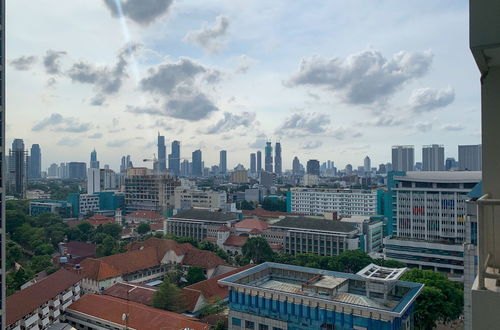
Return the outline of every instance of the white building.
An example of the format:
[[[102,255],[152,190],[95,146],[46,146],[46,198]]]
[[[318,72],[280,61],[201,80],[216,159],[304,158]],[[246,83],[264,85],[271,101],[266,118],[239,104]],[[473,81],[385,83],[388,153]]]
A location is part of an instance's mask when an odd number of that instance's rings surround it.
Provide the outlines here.
[[[373,220],[367,216],[353,216],[342,218],[340,221],[348,223],[355,225],[358,229],[359,233],[363,235],[363,240],[360,247],[364,247],[364,251],[367,253],[377,253],[382,251],[383,237],[383,220]]]
[[[7,307],[6,324],[6,329],[10,330],[33,329],[47,329],[53,324],[59,322],[61,314],[74,302],[80,298],[81,292],[81,277],[77,274],[63,269],[54,273],[34,284],[7,297],[6,302]]]
[[[195,188],[189,188],[181,186],[175,188],[174,195],[174,201],[175,209],[181,210],[186,210],[192,208],[220,209],[225,210],[227,205],[227,194],[224,190],[219,191],[209,190],[202,190]]]
[[[415,162],[414,159],[414,145],[409,145],[405,146],[392,146],[392,165],[394,171],[413,171]]]
[[[458,145],[458,153],[459,171],[480,171],[482,168],[482,148],[481,144],[477,145]]]
[[[425,171],[444,171],[444,146],[435,144],[422,147],[422,161],[423,165],[422,170]]]
[[[327,189],[317,188],[318,189],[304,188],[292,188],[287,196],[289,207],[289,212],[306,214],[311,215],[322,215],[328,212],[337,211],[338,216],[369,215],[373,215],[377,214],[377,195],[376,191],[353,190]]]
[[[87,171],[87,194],[93,194],[101,191],[100,186],[100,170],[97,168],[88,168]]]
[[[80,194],[79,199],[79,214],[87,215],[90,212],[94,212],[99,211],[99,197],[98,195],[88,194]]]
[[[319,177],[318,175],[310,174],[304,174],[302,181],[302,185],[307,186],[315,186],[319,184]]]

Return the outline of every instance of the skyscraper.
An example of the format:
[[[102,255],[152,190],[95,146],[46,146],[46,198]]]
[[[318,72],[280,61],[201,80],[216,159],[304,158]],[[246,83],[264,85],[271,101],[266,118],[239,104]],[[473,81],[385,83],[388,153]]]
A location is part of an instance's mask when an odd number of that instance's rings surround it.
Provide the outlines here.
[[[201,149],[200,151],[199,149],[192,152],[192,175],[197,177],[201,177],[203,174],[202,155]]]
[[[26,187],[26,152],[23,140],[21,139],[14,139],[9,155],[9,169],[11,188],[11,192],[20,197],[23,198],[25,193]]]
[[[176,140],[171,143],[171,152],[169,155],[169,169],[174,173],[172,174],[177,175],[177,176],[181,174],[180,159],[180,142]]]
[[[281,150],[281,146],[280,142],[276,142],[275,147],[275,171],[276,175],[280,176],[282,173],[282,163]]]
[[[414,171],[414,145],[407,145],[405,146],[392,146],[392,167],[393,171]]]
[[[260,172],[262,169],[262,156],[261,151],[257,151],[256,156],[257,154],[257,172]]]
[[[227,170],[227,151],[225,150],[221,150],[220,152],[220,156],[219,169],[221,174],[226,174]]]
[[[99,162],[97,159],[97,153],[95,149],[94,147],[94,149],[91,153],[90,160],[90,168],[96,168],[98,169],[100,167]]]
[[[458,145],[458,156],[459,170],[462,171],[466,170],[471,171],[478,171],[482,170],[482,145],[481,144],[477,145]]]
[[[84,162],[70,162],[67,164],[68,168],[68,175],[69,179],[82,180],[86,179],[87,170],[86,167],[86,163]]]
[[[256,155],[255,153],[251,153],[250,156],[250,173],[256,173]]]
[[[273,149],[271,143],[272,142],[266,142],[265,153],[265,168],[264,166],[265,171],[273,173],[273,158],[272,153]]]
[[[159,131],[158,133],[157,144],[158,159],[158,163],[159,171],[161,172],[165,172],[167,167],[166,152],[165,137],[160,135]]]
[[[41,178],[41,152],[39,144],[33,144],[31,148],[29,161],[28,166],[28,179],[37,179]]]
[[[444,171],[444,146],[435,144],[422,147],[422,171]]]
[[[297,156],[295,156],[292,163],[292,173],[295,175],[299,175],[301,171],[300,161],[299,160]]]
[[[371,160],[367,155],[364,159],[364,172],[367,173],[371,171]]]
[[[307,174],[316,175],[320,176],[320,164],[318,160],[312,159],[307,162]]]

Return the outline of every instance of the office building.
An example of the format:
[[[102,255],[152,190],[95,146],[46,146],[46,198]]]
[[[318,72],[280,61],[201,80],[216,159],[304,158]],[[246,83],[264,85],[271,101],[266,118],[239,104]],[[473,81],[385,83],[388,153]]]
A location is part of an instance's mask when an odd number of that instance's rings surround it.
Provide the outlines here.
[[[257,172],[260,172],[262,169],[262,156],[261,151],[257,151],[256,156],[257,154]]]
[[[299,160],[297,156],[295,156],[292,163],[292,173],[295,175],[300,175],[301,173],[301,165]]]
[[[414,146],[410,145],[404,146],[392,146],[392,171],[413,171],[415,162],[414,157]]]
[[[482,145],[480,144],[478,145],[458,145],[458,155],[459,171],[482,171]]]
[[[264,187],[268,188],[275,185],[276,183],[276,176],[274,173],[265,171],[260,171],[259,176],[259,181],[260,185],[264,186]]]
[[[126,173],[128,168],[129,168],[133,167],[133,163],[132,163],[130,155],[126,155],[128,156],[123,156],[121,159],[120,172],[122,173]]]
[[[222,175],[226,174],[227,170],[227,151],[225,150],[221,150],[220,153],[219,170]]]
[[[219,280],[220,285],[229,287],[229,305],[228,326],[229,330],[250,329],[370,329],[413,329],[413,312],[415,308],[415,301],[423,288],[423,284],[399,281],[405,269],[386,268],[371,264],[355,274],[336,272],[312,268],[266,262]]]
[[[39,144],[33,144],[31,148],[30,153],[28,165],[28,179],[40,179],[41,177],[41,152]]]
[[[265,153],[265,160],[264,169],[265,171],[273,173],[273,158],[272,154],[273,150],[271,143],[272,142],[266,142]]]
[[[171,152],[169,155],[169,169],[171,170],[172,174],[176,176],[180,175],[180,163],[181,165],[180,156],[180,141],[174,140],[171,144]]]
[[[193,208],[203,208],[207,209],[216,210],[220,209],[225,210],[227,207],[227,193],[223,190],[216,191],[212,190],[202,190],[197,188],[191,187],[186,187],[180,186],[175,188],[174,197],[174,205],[175,209],[180,210],[187,210]]]
[[[353,171],[353,166],[351,164],[347,164],[345,167],[345,174],[348,175],[352,175]]]
[[[34,217],[46,213],[51,213],[59,215],[63,218],[70,218],[74,214],[71,202],[46,199],[36,200],[37,199],[30,201],[29,208],[29,215]]]
[[[308,160],[307,165],[307,174],[320,176],[320,167],[319,162],[320,161],[312,159],[314,160]]]
[[[465,220],[467,213],[466,201],[470,192],[481,179],[481,172],[439,171],[432,172],[401,172],[396,174],[388,185],[391,194],[388,213],[390,218],[387,226],[393,227],[392,236],[384,237],[384,254],[389,259],[394,259],[405,263],[409,266],[444,272],[458,280],[463,280],[464,266],[464,244],[466,240],[466,231]]]
[[[308,188],[291,188],[287,193],[287,211],[289,212],[312,215],[322,215],[328,212],[335,211],[341,216],[356,216],[354,215],[368,216],[377,214],[377,193],[374,191],[339,189]]]
[[[126,212],[128,213],[140,210],[147,210],[156,212],[163,215],[166,212],[174,208],[174,191],[175,187],[180,185],[180,182],[176,181],[173,177],[167,174],[161,174],[155,173],[151,170],[146,168],[129,168],[125,180],[125,194]]]
[[[196,177],[200,177],[203,176],[202,153],[200,149],[196,150],[192,153],[192,168],[191,175]]]
[[[99,161],[97,159],[97,153],[95,149],[91,152],[90,159],[90,168],[99,169],[100,167]]]
[[[234,169],[231,173],[231,182],[237,184],[243,184],[248,183],[248,172],[246,169],[242,168],[243,169]]]
[[[368,173],[371,172],[371,161],[369,157],[367,155],[364,159],[364,165],[363,170],[364,168],[364,173]]]
[[[274,162],[275,164],[274,169],[277,176],[281,176],[282,172],[282,158],[281,154],[282,154],[281,144],[280,142],[276,142],[275,147],[275,155]]]
[[[376,252],[374,253],[382,252],[383,244],[383,239],[384,235],[383,230],[383,216],[368,217],[370,216],[352,216],[340,219],[341,222],[349,223],[355,226],[358,230],[358,235],[360,239],[359,249],[367,253]]]
[[[100,169],[98,168],[88,168],[87,173],[87,193],[89,194],[93,194],[101,191],[101,187],[100,180],[101,182],[100,173]]]
[[[68,170],[68,177],[69,179],[80,180],[85,180],[86,178],[86,163],[84,162],[70,162],[67,164]]]
[[[19,197],[24,198],[27,185],[27,177],[26,173],[27,165],[26,160],[27,156],[27,152],[25,149],[24,143],[22,139],[14,139],[9,155],[9,163],[8,165],[10,192],[11,193]]]
[[[454,159],[456,158],[451,157],[450,158],[446,158],[445,163],[445,170],[447,171],[454,170],[458,170],[458,162]]]
[[[435,144],[422,147],[422,171],[444,171],[444,146]]]
[[[251,174],[255,174],[257,172],[256,159],[256,155],[255,153],[251,153],[250,156],[250,172]]]
[[[160,135],[159,131],[158,133],[157,142],[158,163],[158,170],[161,172],[165,172],[167,168],[166,148],[165,141],[165,137]]]

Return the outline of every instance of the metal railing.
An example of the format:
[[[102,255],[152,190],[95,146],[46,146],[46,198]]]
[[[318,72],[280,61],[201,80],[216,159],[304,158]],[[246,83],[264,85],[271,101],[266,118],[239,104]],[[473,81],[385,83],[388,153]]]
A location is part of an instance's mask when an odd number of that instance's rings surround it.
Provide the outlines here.
[[[500,238],[496,235],[500,235],[500,212],[496,217],[497,210],[500,211],[499,207],[500,207],[500,199],[490,199],[487,193],[477,200],[478,212],[478,289],[482,290],[486,289],[485,280],[488,279],[500,280],[500,275],[499,271],[500,267]]]

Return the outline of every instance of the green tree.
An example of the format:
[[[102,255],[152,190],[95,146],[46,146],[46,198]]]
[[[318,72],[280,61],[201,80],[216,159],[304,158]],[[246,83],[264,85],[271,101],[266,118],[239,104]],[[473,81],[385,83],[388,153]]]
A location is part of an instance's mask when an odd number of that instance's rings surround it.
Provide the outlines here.
[[[37,255],[51,255],[54,251],[54,246],[48,243],[44,243],[35,247],[33,252]]]
[[[203,268],[199,267],[190,267],[188,270],[186,277],[187,283],[189,285],[202,281],[206,279]]]
[[[6,210],[6,229],[7,233],[11,234],[13,233],[20,227],[28,221],[27,217],[23,212],[16,209],[17,210]]]
[[[25,283],[31,280],[34,276],[34,272],[28,269],[20,268],[18,271],[7,274],[6,282],[7,288],[7,295],[9,295],[20,289],[21,286]]]
[[[275,211],[286,212],[286,202],[283,200],[278,200],[267,198],[265,198],[262,203],[262,208],[269,211]]]
[[[106,235],[106,236],[102,241],[102,243],[96,245],[96,255],[98,258],[101,257],[112,255],[119,252],[120,251],[120,247],[117,241],[112,237],[108,235]]]
[[[6,247],[6,255],[7,253],[6,265],[7,269],[8,269],[14,266],[15,262],[19,262],[22,259],[23,255],[22,249],[20,245],[12,241],[8,241]]]
[[[185,304],[181,290],[166,279],[160,286],[158,291],[154,294],[152,302],[153,307],[174,312],[181,312],[185,310]]]
[[[273,252],[269,245],[265,239],[261,237],[254,237],[248,239],[246,243],[242,247],[242,255],[255,263],[261,263],[267,261],[273,261]]]
[[[416,302],[415,317],[415,324],[418,329],[430,329],[434,328],[437,321],[449,322],[456,319],[461,315],[463,308],[463,290],[459,284],[451,281],[441,273],[427,270],[412,269],[403,275],[402,280],[421,283],[425,285]]]
[[[218,320],[215,325],[213,329],[216,330],[224,330],[226,329],[225,324],[223,320]]]
[[[338,260],[341,267],[342,271],[350,273],[355,273],[359,271],[373,262],[372,258],[364,252],[360,250],[349,250],[345,251],[339,255]]]
[[[254,210],[255,208],[253,204],[253,203],[250,202],[245,200],[240,200],[242,201],[238,201],[236,204],[237,209],[242,210]]]
[[[94,238],[95,231],[94,227],[90,224],[86,222],[81,222],[83,223],[78,224],[76,228],[80,231],[80,237],[81,241],[92,241]]]
[[[99,226],[98,231],[109,235],[116,239],[120,239],[121,238],[122,228],[121,226],[115,223],[106,223],[105,225]]]
[[[147,223],[141,223],[137,228],[137,232],[141,235],[143,235],[150,232],[151,230],[151,228],[149,224]]]
[[[204,317],[210,315],[218,314],[222,312],[227,308],[226,304],[225,304],[218,299],[215,299],[215,301],[211,303],[210,302],[206,304],[200,309],[199,313],[199,317]]]
[[[32,270],[36,273],[40,272],[51,266],[52,266],[52,261],[50,256],[48,255],[42,255],[40,256],[35,256],[31,258],[30,262],[30,266]]]

